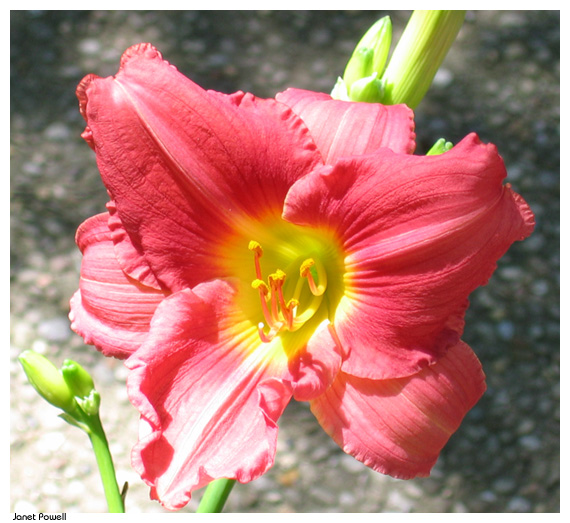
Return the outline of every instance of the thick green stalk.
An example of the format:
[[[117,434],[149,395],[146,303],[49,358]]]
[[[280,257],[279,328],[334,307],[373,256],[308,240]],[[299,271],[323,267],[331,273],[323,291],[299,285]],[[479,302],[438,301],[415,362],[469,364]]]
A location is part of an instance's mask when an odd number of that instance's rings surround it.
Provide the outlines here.
[[[114,467],[107,440],[98,415],[90,417],[89,429],[87,432],[93,447],[100,473],[109,510],[110,513],[125,513],[123,500],[120,493],[117,482]]]
[[[197,510],[198,513],[218,513],[222,511],[225,503],[236,481],[237,480],[222,478],[213,481],[208,485]]]

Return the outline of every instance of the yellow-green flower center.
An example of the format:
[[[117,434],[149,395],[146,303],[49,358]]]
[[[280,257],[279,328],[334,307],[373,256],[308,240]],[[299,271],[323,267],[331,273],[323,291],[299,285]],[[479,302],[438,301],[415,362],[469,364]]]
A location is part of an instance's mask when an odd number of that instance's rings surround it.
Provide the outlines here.
[[[313,258],[308,258],[301,262],[293,291],[291,297],[285,298],[284,289],[286,280],[290,279],[284,271],[279,268],[273,273],[268,276],[267,283],[264,281],[260,263],[260,259],[263,255],[263,248],[257,241],[251,240],[248,248],[253,252],[256,278],[252,282],[251,286],[259,293],[260,302],[265,322],[260,322],[258,326],[260,338],[263,342],[270,343],[280,332],[289,331],[296,331],[312,318],[319,309],[327,286],[327,277],[324,265]],[[304,297],[304,304],[300,300],[305,285],[309,287],[310,295]]]
[[[281,220],[251,224],[225,247],[225,256],[230,270],[240,281],[240,307],[250,322],[257,330],[259,337],[263,343],[279,342],[287,354],[291,355],[305,345],[320,324],[326,320],[333,321],[335,311],[344,292],[343,283],[344,264],[342,247],[334,234],[325,229],[310,229],[294,225]]]

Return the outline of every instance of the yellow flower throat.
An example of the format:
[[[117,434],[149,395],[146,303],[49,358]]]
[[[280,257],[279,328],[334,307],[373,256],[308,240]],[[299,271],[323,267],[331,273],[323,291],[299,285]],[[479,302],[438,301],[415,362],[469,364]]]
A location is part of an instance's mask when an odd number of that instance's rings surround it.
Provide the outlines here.
[[[296,282],[292,296],[286,300],[284,293],[284,286],[287,276],[285,272],[279,268],[264,281],[260,263],[260,259],[263,255],[263,248],[257,241],[251,240],[248,249],[253,252],[256,278],[251,283],[252,288],[258,291],[263,315],[265,322],[258,323],[258,330],[260,338],[264,343],[269,343],[282,331],[296,331],[315,315],[320,306],[327,287],[327,276],[324,266],[318,259],[306,258],[299,267],[299,278]],[[309,287],[310,295],[307,300],[306,291],[302,305],[300,300],[304,286]]]
[[[236,316],[231,322],[243,332],[247,331],[264,345],[271,345],[276,351],[283,350],[289,357],[305,346],[319,326],[325,321],[333,322],[335,313],[345,290],[344,250],[336,234],[325,227],[305,227],[286,222],[279,216],[268,216],[264,218],[244,220],[222,241],[218,243],[220,247],[216,257],[221,272],[238,284],[239,291],[236,297]]]

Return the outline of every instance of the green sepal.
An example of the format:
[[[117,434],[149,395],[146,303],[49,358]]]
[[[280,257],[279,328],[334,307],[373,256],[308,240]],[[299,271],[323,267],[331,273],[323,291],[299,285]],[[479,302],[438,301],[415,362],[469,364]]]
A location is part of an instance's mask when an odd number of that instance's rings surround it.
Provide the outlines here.
[[[58,414],[58,418],[59,417],[69,424],[78,428],[79,428],[88,434],[90,433],[90,429],[88,425],[80,421],[71,415],[65,412]]]

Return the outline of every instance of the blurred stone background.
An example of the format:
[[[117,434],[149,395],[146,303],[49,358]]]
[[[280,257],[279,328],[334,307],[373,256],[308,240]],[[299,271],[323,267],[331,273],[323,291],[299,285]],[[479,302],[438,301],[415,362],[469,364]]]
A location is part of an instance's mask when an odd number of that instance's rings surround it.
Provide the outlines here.
[[[137,413],[128,401],[125,388],[126,373],[122,363],[101,356],[68,329],[68,301],[77,286],[80,257],[74,243],[74,231],[84,219],[103,210],[107,195],[100,181],[93,153],[79,136],[84,127],[74,94],[76,84],[90,71],[105,77],[116,72],[121,54],[130,44],[151,41],[171,63],[204,87],[229,92],[244,90],[266,98],[289,86],[329,92],[359,38],[373,22],[390,13],[397,40],[411,12],[333,11],[236,11],[11,11],[11,492],[11,512],[105,512],[106,506],[95,463],[86,435],[57,418],[57,410],[40,399],[26,381],[16,356],[29,347],[48,356],[58,364],[71,357],[91,369],[102,396],[102,415],[115,459],[119,482],[129,481],[128,512],[162,512],[160,505],[148,499],[148,489],[130,468],[129,451],[137,436]],[[537,228],[531,239],[515,244],[502,260],[490,284],[473,294],[464,337],[480,357],[488,377],[488,391],[447,445],[430,478],[402,482],[375,473],[341,452],[323,432],[304,404],[292,403],[282,418],[276,464],[268,474],[253,483],[234,487],[226,511],[277,512],[559,512],[559,104],[560,11],[469,11],[465,24],[426,98],[415,111],[419,154],[441,136],[454,143],[473,130],[486,142],[496,143],[507,164],[510,184],[527,199],[537,217]],[[200,491],[184,511],[195,511]]]

